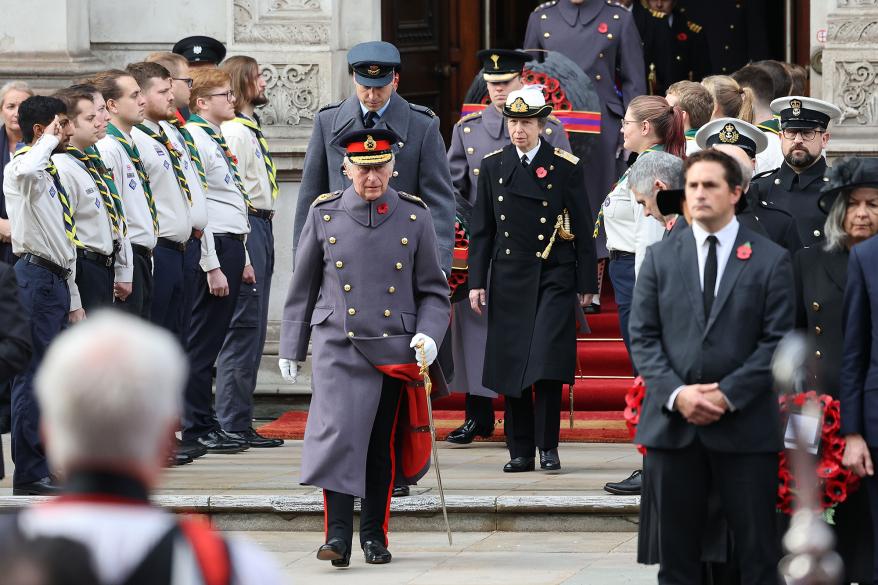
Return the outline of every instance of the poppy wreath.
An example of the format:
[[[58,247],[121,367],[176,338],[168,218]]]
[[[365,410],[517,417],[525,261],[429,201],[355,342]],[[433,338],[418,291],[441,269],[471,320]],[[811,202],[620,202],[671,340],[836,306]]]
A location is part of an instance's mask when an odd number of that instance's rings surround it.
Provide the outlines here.
[[[846,442],[840,434],[840,402],[828,395],[811,391],[791,396],[783,395],[779,397],[780,412],[783,419],[787,418],[791,403],[794,408],[801,408],[810,400],[816,400],[822,405],[823,415],[818,463],[816,469],[819,482],[819,500],[821,508],[830,523],[835,507],[846,500],[849,494],[859,488],[860,478],[841,464]],[[777,509],[790,516],[794,509],[794,498],[796,485],[787,451],[780,451],[779,457]],[[626,394],[625,401],[624,419],[633,440],[635,435],[646,391],[646,387],[642,378],[638,376]],[[640,445],[635,446],[641,454],[646,454],[646,449]]]
[[[468,255],[469,239],[469,235],[465,226],[459,218],[455,219],[455,231],[454,254],[456,258],[459,254],[465,263]],[[465,269],[458,269],[453,264],[451,272],[447,278],[450,290],[450,294],[453,295],[457,288],[467,282],[468,278],[468,271]]]
[[[551,105],[554,111],[561,110],[572,110],[572,104],[567,98],[565,93],[557,79],[546,74],[533,71],[529,69],[523,69],[522,79],[526,85],[541,85],[543,88],[543,93],[547,104]],[[486,92],[485,96],[482,98],[481,103],[488,106],[491,102],[490,95]]]

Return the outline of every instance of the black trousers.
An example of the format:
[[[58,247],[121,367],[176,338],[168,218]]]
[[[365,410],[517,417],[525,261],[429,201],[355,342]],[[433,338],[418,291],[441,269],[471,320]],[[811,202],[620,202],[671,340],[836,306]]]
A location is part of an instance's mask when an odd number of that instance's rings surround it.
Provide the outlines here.
[[[699,585],[703,584],[702,541],[708,516],[708,501],[712,485],[718,490],[721,505],[735,539],[737,563],[741,572],[741,582],[750,585],[778,585],[777,563],[781,557],[776,528],[776,504],[778,457],[775,453],[722,453],[708,450],[697,440],[683,449],[650,449],[644,463],[644,480],[652,486],[658,514],[660,568],[657,581],[661,585]]]
[[[505,397],[505,430],[507,438],[507,445],[511,458],[522,457],[534,457],[535,447],[545,450],[558,448],[560,429],[560,416],[562,383],[558,381],[539,380],[531,388],[525,389],[520,398]]]
[[[482,430],[487,431],[494,428],[495,418],[494,419],[493,399],[467,393],[465,400],[465,405],[466,419],[475,421],[476,427]]]
[[[133,250],[133,270],[132,291],[125,301],[116,300],[118,307],[134,315],[139,316],[146,320],[150,319],[152,291],[152,253],[140,245]]]
[[[398,415],[402,388],[402,381],[385,375],[378,408],[371,432],[367,455],[366,474],[366,498],[361,501],[360,524],[360,539],[361,545],[367,541],[378,541],[388,546],[387,532],[390,512],[390,502],[395,466],[394,431]],[[341,537],[351,549],[353,532],[354,496],[324,489],[325,528],[326,538]]]
[[[114,276],[113,267],[97,261],[82,257],[78,257],[76,261],[76,284],[79,291],[82,307],[88,313],[93,310],[103,307],[111,306],[113,302],[113,290]]]

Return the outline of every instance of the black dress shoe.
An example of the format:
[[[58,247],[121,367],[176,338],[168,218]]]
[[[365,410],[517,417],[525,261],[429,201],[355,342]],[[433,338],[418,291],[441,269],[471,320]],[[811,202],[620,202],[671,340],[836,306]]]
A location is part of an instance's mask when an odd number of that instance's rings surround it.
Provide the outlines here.
[[[236,432],[222,431],[226,436],[244,443],[254,448],[270,448],[279,447],[284,444],[284,440],[264,437],[259,435],[252,427],[244,431]]]
[[[410,494],[410,487],[407,485],[402,485],[398,486],[394,486],[392,493],[392,497],[408,497]]]
[[[167,460],[166,465],[168,467],[176,467],[190,463],[195,460],[190,456],[184,453],[178,451],[170,455]]]
[[[13,495],[34,496],[60,495],[63,491],[62,489],[49,475],[36,481],[24,484],[13,485]]]
[[[339,537],[332,537],[317,550],[317,560],[327,560],[331,561],[332,566],[341,568],[348,567],[350,563],[350,557],[351,553],[350,549],[343,539]]]
[[[238,453],[249,448],[247,444],[228,438],[219,431],[214,430],[203,436],[196,439],[195,442],[203,447],[210,453],[226,453],[224,454]]]
[[[207,453],[207,449],[203,445],[196,443],[185,443],[179,440],[176,440],[176,451],[177,453],[186,455],[193,460],[201,457]]]
[[[551,471],[560,470],[561,466],[557,448],[554,448],[546,451],[539,449],[540,459],[540,465],[541,469]]]
[[[446,437],[446,441],[453,444],[464,445],[472,443],[476,436],[480,436],[485,438],[490,437],[493,433],[493,428],[486,430],[477,426],[473,419],[467,419],[464,424],[454,430]]]
[[[640,495],[642,488],[642,470],[636,470],[627,478],[620,482],[609,482],[604,485],[604,490],[612,494],[619,495]]]
[[[583,310],[585,314],[597,314],[601,313],[601,309],[600,305],[593,303],[586,307]]]
[[[535,461],[533,457],[517,457],[510,460],[503,468],[503,472],[522,472],[533,471],[535,468],[534,463]]]
[[[362,546],[364,553],[366,564],[385,564],[390,563],[392,559],[392,555],[382,543],[372,540],[370,540],[363,543]]]

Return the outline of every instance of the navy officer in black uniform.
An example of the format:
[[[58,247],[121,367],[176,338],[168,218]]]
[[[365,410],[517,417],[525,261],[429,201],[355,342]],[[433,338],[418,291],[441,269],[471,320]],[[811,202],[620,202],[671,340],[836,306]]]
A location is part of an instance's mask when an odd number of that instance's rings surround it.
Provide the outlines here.
[[[506,472],[533,471],[535,447],[539,448],[541,469],[559,470],[558,444],[562,384],[573,384],[576,361],[576,313],[581,305],[586,307],[597,290],[597,274],[590,208],[583,190],[583,165],[577,157],[559,148],[554,148],[539,136],[551,110],[540,89],[526,88],[509,93],[503,110],[512,143],[486,156],[481,165],[476,206],[473,211],[469,258],[470,303],[476,314],[488,307],[488,330],[483,378],[484,386],[506,395],[506,431],[511,460],[503,467]],[[486,297],[490,269],[490,304]]]
[[[781,147],[785,162],[776,171],[755,177],[748,198],[782,209],[794,217],[802,244],[807,248],[824,241],[824,225],[826,217],[818,205],[827,165],[823,152],[830,138],[828,128],[830,121],[842,115],[840,109],[833,104],[817,99],[799,96],[789,96],[771,101],[771,110],[781,118]]]

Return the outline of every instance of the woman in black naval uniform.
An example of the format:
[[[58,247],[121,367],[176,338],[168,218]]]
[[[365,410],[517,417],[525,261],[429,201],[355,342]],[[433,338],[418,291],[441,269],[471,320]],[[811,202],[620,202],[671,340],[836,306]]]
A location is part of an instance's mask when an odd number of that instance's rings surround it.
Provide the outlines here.
[[[540,132],[551,110],[540,89],[526,88],[510,93],[503,110],[512,144],[486,156],[481,167],[476,205],[473,211],[469,258],[470,299],[473,310],[480,314],[487,303],[488,325],[483,385],[506,396],[506,431],[511,460],[503,467],[506,472],[533,471],[535,448],[539,448],[541,469],[560,470],[557,448],[560,429],[561,387],[574,382],[576,359],[576,316],[581,304],[587,305],[597,290],[596,257],[591,233],[593,222],[583,185],[583,168],[578,158],[541,140]],[[486,298],[489,269],[491,296]]]
[[[825,242],[800,250],[794,257],[794,271],[796,283],[796,326],[809,336],[814,346],[816,383],[817,390],[837,398],[840,392],[840,373],[843,351],[843,305],[850,247],[878,233],[878,158],[847,158],[839,161],[827,172],[823,191],[818,202],[820,210],[829,213],[824,226]],[[837,538],[837,549],[845,563],[845,583],[872,583],[873,536],[867,491],[862,488],[851,494],[836,510],[834,530]]]

